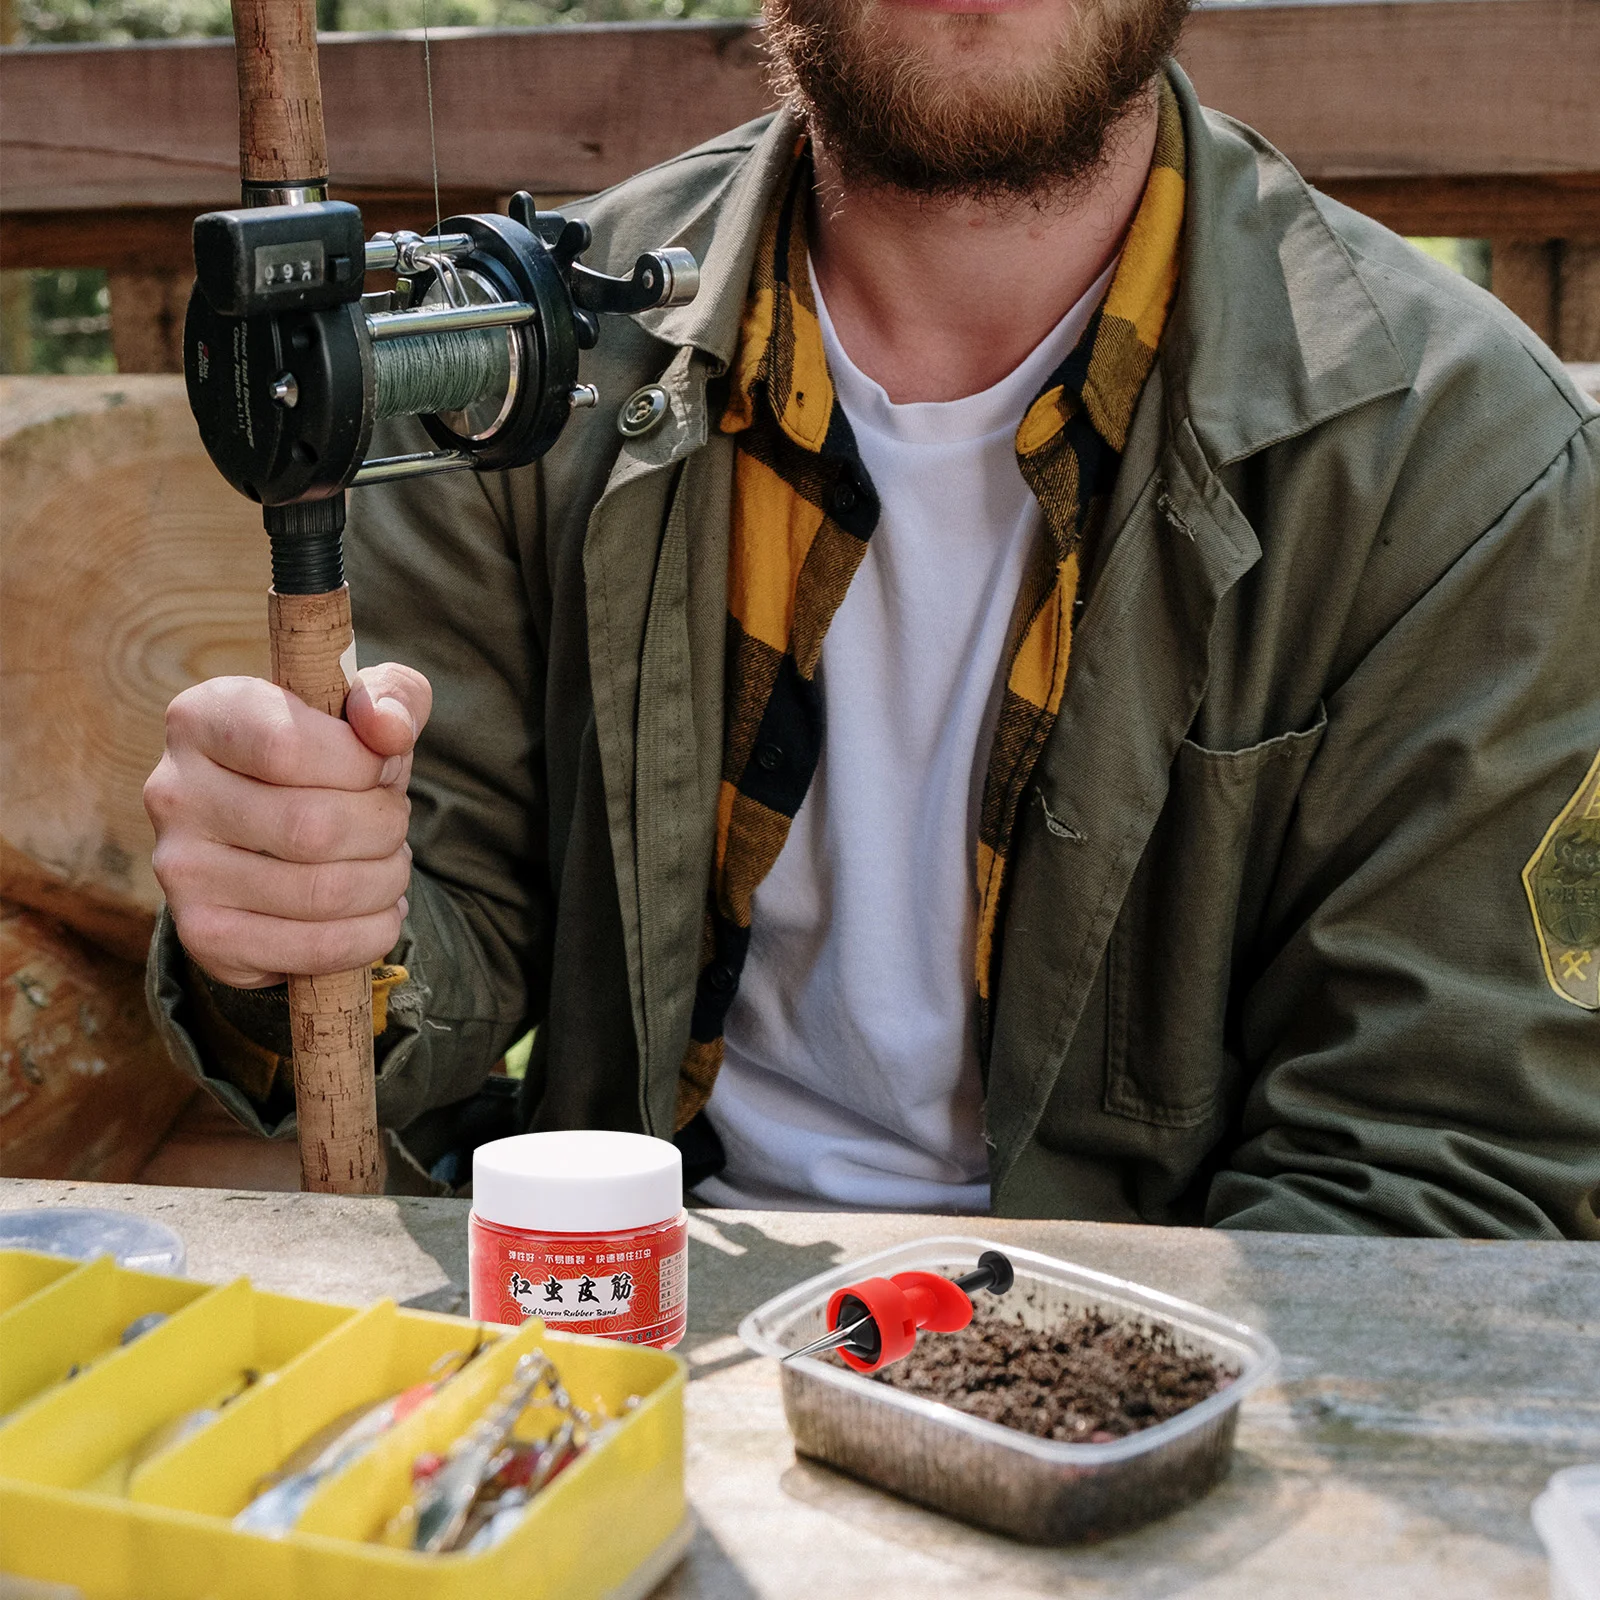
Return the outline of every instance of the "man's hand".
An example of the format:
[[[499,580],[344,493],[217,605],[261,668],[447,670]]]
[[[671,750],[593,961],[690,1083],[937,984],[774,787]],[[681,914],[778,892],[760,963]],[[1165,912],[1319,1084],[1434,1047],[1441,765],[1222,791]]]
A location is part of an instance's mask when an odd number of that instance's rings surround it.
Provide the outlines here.
[[[237,677],[212,679],[182,692],[167,708],[165,754],[144,787],[144,801],[158,837],[152,861],[186,950],[217,980],[243,989],[271,985],[288,973],[312,975],[365,967],[391,951],[406,913],[411,851],[406,841],[412,749],[431,709],[432,689],[421,673],[391,662],[359,672],[350,692],[344,722],[309,708],[289,692],[260,679]]]

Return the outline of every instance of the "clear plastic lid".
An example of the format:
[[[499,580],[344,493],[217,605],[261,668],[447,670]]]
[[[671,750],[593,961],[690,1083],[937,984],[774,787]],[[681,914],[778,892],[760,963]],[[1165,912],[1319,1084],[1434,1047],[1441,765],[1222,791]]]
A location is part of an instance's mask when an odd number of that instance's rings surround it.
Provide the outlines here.
[[[473,1213],[484,1221],[540,1233],[606,1233],[649,1227],[672,1219],[683,1209],[682,1157],[674,1143],[644,1135],[608,1130],[569,1130],[525,1134],[490,1142],[475,1149],[473,1161]]]
[[[1549,1555],[1552,1579],[1552,1594],[1563,1600],[1600,1600],[1600,1462],[1566,1468],[1552,1475],[1545,1490],[1532,1505],[1532,1519]]]
[[[81,1260],[109,1254],[126,1269],[169,1275],[182,1275],[187,1257],[182,1239],[166,1226],[131,1213],[76,1207],[32,1207],[24,1209],[0,1210],[0,1249],[21,1249]]]

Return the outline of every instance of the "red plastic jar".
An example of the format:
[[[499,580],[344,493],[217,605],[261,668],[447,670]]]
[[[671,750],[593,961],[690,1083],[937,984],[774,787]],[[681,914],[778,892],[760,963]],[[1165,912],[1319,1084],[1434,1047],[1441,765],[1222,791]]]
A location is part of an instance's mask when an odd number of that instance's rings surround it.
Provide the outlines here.
[[[475,1150],[469,1234],[470,1313],[477,1320],[514,1324],[538,1315],[548,1327],[663,1347],[675,1345],[684,1335],[687,1313],[687,1228],[682,1203],[682,1156],[672,1143],[642,1135],[605,1130],[571,1130],[522,1135],[491,1142]]]

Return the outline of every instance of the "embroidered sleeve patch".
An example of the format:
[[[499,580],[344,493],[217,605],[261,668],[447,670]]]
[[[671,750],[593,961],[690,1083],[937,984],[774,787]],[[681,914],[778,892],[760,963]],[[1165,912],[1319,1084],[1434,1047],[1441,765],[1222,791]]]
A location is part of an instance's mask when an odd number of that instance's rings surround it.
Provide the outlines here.
[[[1546,976],[1553,990],[1564,999],[1587,1010],[1600,1011],[1600,758],[1598,754],[1578,789],[1554,821],[1521,874],[1531,908]]]

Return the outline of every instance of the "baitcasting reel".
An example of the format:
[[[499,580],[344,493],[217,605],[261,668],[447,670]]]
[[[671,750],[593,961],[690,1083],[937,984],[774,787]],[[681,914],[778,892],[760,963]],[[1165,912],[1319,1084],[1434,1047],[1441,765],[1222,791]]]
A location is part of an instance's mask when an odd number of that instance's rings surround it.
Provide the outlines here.
[[[596,405],[596,390],[577,381],[579,351],[598,342],[598,313],[632,314],[693,299],[699,270],[690,252],[674,248],[640,256],[631,279],[611,278],[578,263],[592,236],[587,223],[536,211],[531,195],[519,192],[504,215],[450,217],[430,236],[404,232],[364,240],[359,209],[339,202],[262,206],[201,215],[193,227],[197,280],[187,313],[184,344],[188,396],[205,446],[219,469],[238,490],[268,508],[311,507],[357,485],[456,469],[499,470],[529,463],[551,448],[573,409]],[[375,422],[416,415],[438,448],[432,452],[367,460]],[[397,272],[398,290],[363,294],[368,269]],[[305,593],[311,574],[292,586]]]

